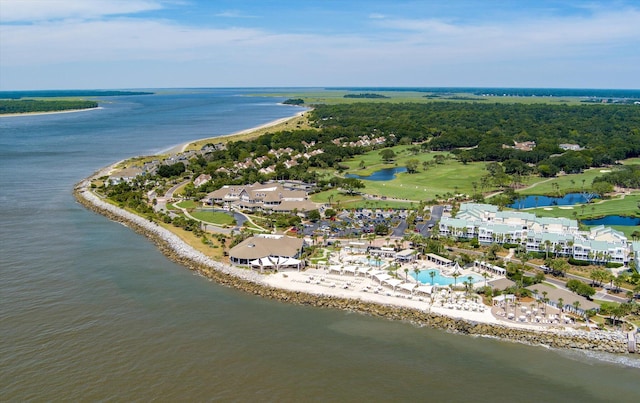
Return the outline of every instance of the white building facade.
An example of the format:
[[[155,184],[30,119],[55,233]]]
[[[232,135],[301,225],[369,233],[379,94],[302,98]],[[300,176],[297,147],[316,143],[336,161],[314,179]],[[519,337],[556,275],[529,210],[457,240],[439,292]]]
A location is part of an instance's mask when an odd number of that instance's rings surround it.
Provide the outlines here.
[[[627,264],[631,255],[631,247],[623,233],[604,226],[593,227],[589,232],[580,231],[577,220],[561,218],[537,217],[533,214],[524,212],[500,211],[494,205],[471,203],[463,203],[455,218],[443,216],[439,225],[440,236],[463,238],[477,238],[480,243],[520,244],[531,252],[544,252],[550,255],[571,256],[576,259],[599,263],[613,262]]]

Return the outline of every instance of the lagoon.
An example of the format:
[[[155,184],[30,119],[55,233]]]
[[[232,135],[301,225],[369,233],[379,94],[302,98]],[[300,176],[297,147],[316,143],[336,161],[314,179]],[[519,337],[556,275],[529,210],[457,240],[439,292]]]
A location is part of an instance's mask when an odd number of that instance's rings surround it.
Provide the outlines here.
[[[587,193],[586,197],[583,193],[569,193],[561,197],[552,197],[540,195],[530,195],[517,200],[512,204],[507,206],[514,209],[533,208],[551,206],[568,206],[577,204],[588,203],[587,197],[593,197]]]
[[[397,173],[407,172],[407,167],[395,167],[393,168],[387,168],[379,170],[374,172],[368,176],[363,176],[352,174],[346,174],[345,177],[350,178],[356,178],[361,180],[380,181],[386,181],[393,180]]]
[[[615,215],[608,215],[610,216],[599,217],[601,218],[581,220],[581,223],[586,225],[593,226],[601,225],[610,226],[640,226],[640,217],[634,217]]]

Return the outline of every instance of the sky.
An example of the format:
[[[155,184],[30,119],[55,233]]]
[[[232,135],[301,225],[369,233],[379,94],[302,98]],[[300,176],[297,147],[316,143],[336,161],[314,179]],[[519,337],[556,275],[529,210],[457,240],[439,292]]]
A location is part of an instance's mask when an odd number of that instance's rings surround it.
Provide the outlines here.
[[[337,86],[604,88],[640,89],[640,0],[294,0],[0,0],[0,90],[216,87],[316,87]]]

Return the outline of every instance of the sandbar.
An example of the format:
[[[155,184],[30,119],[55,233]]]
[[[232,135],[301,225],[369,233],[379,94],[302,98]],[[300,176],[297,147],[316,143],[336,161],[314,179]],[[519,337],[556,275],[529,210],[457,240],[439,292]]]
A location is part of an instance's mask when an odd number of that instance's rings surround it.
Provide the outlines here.
[[[97,106],[99,107],[91,108],[75,109],[58,111],[36,112],[15,113],[5,114],[0,114],[0,118],[11,117],[28,116],[51,115],[56,114],[73,113],[80,112],[93,111],[103,109],[103,107]]]

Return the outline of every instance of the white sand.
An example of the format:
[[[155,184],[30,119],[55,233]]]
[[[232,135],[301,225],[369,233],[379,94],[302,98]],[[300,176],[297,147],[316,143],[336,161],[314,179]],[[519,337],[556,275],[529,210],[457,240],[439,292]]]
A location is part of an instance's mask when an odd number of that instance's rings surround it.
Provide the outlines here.
[[[80,112],[93,111],[103,109],[103,107],[98,107],[94,108],[77,109],[60,111],[42,112],[32,112],[20,113],[4,114],[0,114],[0,118],[11,117],[28,116],[49,115],[56,114],[73,113]]]
[[[280,124],[295,118],[302,116],[307,110],[301,111],[292,116],[279,119],[254,127],[236,132],[231,134],[204,138],[190,141],[184,144],[176,146],[167,151],[166,153],[177,153],[186,151],[189,145],[200,141],[209,140],[213,141],[218,142],[223,139],[227,139],[231,137],[246,134],[255,131],[263,129]]]

